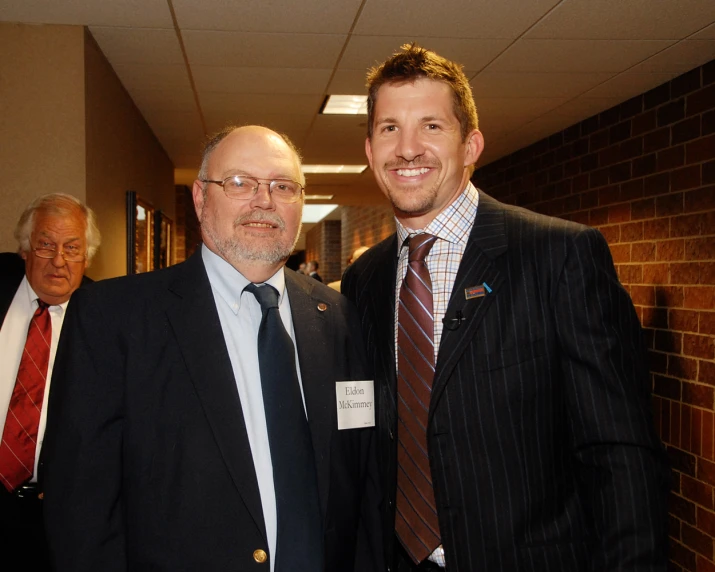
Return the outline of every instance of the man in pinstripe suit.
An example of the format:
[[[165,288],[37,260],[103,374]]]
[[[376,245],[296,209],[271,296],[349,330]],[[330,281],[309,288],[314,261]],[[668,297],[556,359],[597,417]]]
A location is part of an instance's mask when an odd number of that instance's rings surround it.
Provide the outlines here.
[[[665,571],[667,567],[667,501],[669,470],[663,447],[652,425],[649,378],[639,322],[629,297],[619,283],[606,242],[597,230],[500,203],[470,184],[470,175],[484,145],[470,88],[460,66],[413,44],[370,72],[366,153],[379,185],[394,207],[398,232],[365,253],[346,271],[341,290],[357,304],[375,378],[388,570],[395,571],[446,569],[450,572]],[[402,320],[412,313],[403,297],[403,278],[412,271],[412,234],[437,237],[423,261],[429,275],[423,281],[432,293],[433,332],[427,332],[435,356],[423,355],[434,373],[418,378],[429,389],[423,404],[410,380],[418,369],[402,342],[408,335]]]

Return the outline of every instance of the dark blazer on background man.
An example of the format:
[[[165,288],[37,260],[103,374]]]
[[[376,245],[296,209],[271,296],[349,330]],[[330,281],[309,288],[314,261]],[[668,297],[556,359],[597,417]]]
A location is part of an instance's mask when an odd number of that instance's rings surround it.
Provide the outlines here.
[[[451,294],[436,365],[427,430],[430,463],[448,572],[665,571],[667,562],[667,499],[669,471],[664,449],[653,429],[649,377],[638,319],[628,295],[618,281],[607,243],[597,230],[502,204],[480,191],[476,220]],[[341,291],[357,304],[376,384],[379,458],[385,495],[383,510],[388,566],[393,566],[397,441],[394,315],[398,243],[395,234],[362,255],[345,273]],[[465,290],[484,285],[484,294],[467,300]]]
[[[261,501],[239,397],[215,302],[199,249],[188,261],[165,270],[102,282],[76,293],[69,308],[54,371],[60,382],[50,396],[48,439],[44,446],[45,513],[51,548],[58,572],[104,571],[231,571],[268,570],[254,561],[254,550],[268,550]],[[296,338],[307,413],[315,451],[320,501],[324,521],[325,569],[332,572],[351,571],[357,558],[359,571],[375,569],[372,563],[382,559],[378,550],[380,530],[374,459],[374,429],[337,430],[335,381],[368,379],[356,312],[346,299],[328,288],[286,269],[285,274]]]
[[[19,286],[25,274],[25,265],[24,261],[18,254],[9,252],[0,253],[0,326],[1,326]]]

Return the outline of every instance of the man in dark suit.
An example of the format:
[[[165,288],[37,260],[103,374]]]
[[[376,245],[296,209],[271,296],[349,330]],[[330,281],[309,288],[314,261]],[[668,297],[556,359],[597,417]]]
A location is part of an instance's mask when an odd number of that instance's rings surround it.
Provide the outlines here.
[[[208,142],[193,195],[205,245],[186,262],[162,271],[101,282],[72,300],[57,361],[58,390],[50,395],[52,439],[47,442],[44,466],[46,520],[54,564],[58,572],[151,570],[156,571],[359,571],[375,569],[382,560],[374,449],[374,429],[368,425],[338,430],[341,415],[336,402],[336,382],[363,386],[368,378],[356,310],[342,295],[283,267],[300,233],[304,181],[297,152],[286,138],[264,127],[227,128]],[[273,364],[287,360],[293,371],[276,381]],[[287,418],[295,423],[276,436],[273,425]],[[264,308],[262,298],[271,291],[277,298]],[[267,332],[282,329],[266,348]]]
[[[21,215],[15,230],[20,253],[0,253],[0,420],[2,439],[0,447],[0,548],[9,560],[21,561],[28,570],[46,571],[50,569],[42,516],[42,494],[37,481],[37,463],[44,440],[47,396],[51,381],[55,351],[69,298],[85,279],[82,275],[101,242],[93,212],[73,196],[56,193],[42,196],[32,202]],[[42,347],[36,354],[33,349],[33,335],[39,335]],[[26,377],[29,362],[40,377]],[[43,321],[47,330],[37,328],[38,320]],[[23,413],[29,408],[36,413],[28,417]],[[23,445],[25,435],[30,448]]]
[[[398,232],[362,255],[346,272],[341,290],[357,304],[375,378],[378,413],[378,444],[385,500],[383,507],[388,570],[447,570],[451,572],[666,571],[668,465],[652,424],[649,379],[639,323],[628,295],[619,283],[606,242],[597,230],[499,203],[470,184],[470,175],[484,145],[469,84],[460,66],[413,44],[369,72],[367,155],[379,185],[393,205]]]
[[[307,268],[309,276],[319,282],[323,282],[322,277],[318,274],[319,265],[318,261],[314,260],[308,262],[308,266]]]

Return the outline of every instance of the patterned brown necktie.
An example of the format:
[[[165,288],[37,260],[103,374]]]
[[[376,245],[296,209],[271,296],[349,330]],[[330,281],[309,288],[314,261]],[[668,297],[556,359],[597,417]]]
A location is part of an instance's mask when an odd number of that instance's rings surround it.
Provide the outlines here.
[[[420,234],[410,237],[408,267],[400,292],[398,318],[398,465],[396,511],[396,530],[400,541],[416,563],[424,561],[440,544],[439,527],[428,455],[426,430],[431,391],[435,368],[434,359],[434,327],[432,286],[429,272],[425,264],[425,258],[437,238],[428,234]]]
[[[38,308],[34,314],[29,326],[27,338],[10,402],[0,446],[0,482],[11,492],[33,476],[39,424],[49,363],[51,336],[51,317],[46,303],[38,299]]]

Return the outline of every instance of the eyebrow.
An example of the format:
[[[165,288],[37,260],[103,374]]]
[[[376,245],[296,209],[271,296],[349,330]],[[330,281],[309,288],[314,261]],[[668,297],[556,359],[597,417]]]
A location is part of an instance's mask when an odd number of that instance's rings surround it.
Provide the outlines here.
[[[267,178],[259,177],[255,175],[241,169],[232,169],[229,173],[224,176],[223,179],[234,176],[243,176],[255,178],[259,178],[265,180],[273,180],[280,179],[293,180],[297,181],[300,179],[294,179],[292,175],[280,173]]]
[[[423,116],[418,120],[422,123],[441,121],[447,121],[444,117],[432,115],[427,115],[429,116]],[[399,123],[398,119],[391,117],[386,117],[380,118],[375,119],[375,124],[392,123]]]

